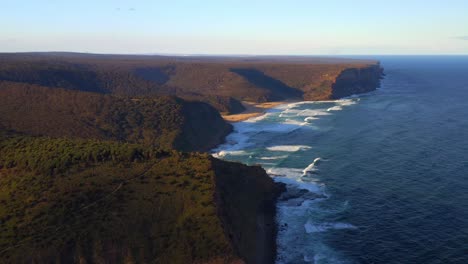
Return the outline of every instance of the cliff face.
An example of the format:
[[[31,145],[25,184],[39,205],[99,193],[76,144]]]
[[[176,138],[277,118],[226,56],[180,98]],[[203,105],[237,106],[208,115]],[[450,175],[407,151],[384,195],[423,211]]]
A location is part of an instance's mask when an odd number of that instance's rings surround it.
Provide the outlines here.
[[[383,70],[378,63],[371,63],[359,65],[336,65],[327,67],[323,66],[321,71],[315,68],[305,67],[302,69],[296,69],[305,77],[284,76],[291,84],[297,86],[303,93],[303,99],[312,101],[329,100],[337,99],[355,94],[368,92],[374,90],[379,87],[381,78],[383,74]]]
[[[330,99],[336,99],[356,94],[364,93],[369,92],[374,90],[380,86],[380,81],[383,74],[383,69],[377,64],[361,68],[350,68],[343,71],[337,76],[334,82],[331,87],[331,92]]]
[[[177,149],[189,151],[190,150],[207,151],[224,142],[225,136],[229,134],[232,130],[232,126],[224,121],[220,116],[220,114],[211,106],[205,103],[197,102],[184,102],[181,112],[184,118],[181,132],[174,141],[173,146]]]
[[[260,166],[256,167],[250,167],[245,165],[229,163],[215,159],[212,159],[214,169],[216,176],[215,184],[216,188],[215,195],[215,199],[218,206],[218,212],[224,227],[225,233],[232,243],[235,253],[239,256],[247,263],[263,264],[274,263],[276,255],[276,224],[275,220],[276,210],[276,199],[283,190],[281,185],[277,185],[273,181]]]

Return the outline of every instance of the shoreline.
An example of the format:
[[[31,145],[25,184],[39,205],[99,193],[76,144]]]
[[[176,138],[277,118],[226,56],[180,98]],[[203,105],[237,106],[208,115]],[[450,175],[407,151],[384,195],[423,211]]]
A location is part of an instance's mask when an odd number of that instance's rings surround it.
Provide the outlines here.
[[[251,118],[260,116],[266,113],[268,109],[270,109],[281,105],[299,102],[299,100],[287,100],[283,101],[276,101],[272,102],[258,103],[246,101],[241,102],[246,109],[242,112],[238,114],[221,115],[224,120],[228,122],[233,123],[244,121]]]
[[[273,181],[277,189],[276,196],[267,207],[259,219],[258,225],[262,231],[262,235],[258,239],[257,243],[262,246],[256,249],[257,256],[264,260],[268,259],[274,261],[270,263],[275,263],[278,258],[282,256],[278,250],[279,244],[278,239],[282,228],[286,228],[280,223],[279,212],[279,204],[290,199],[303,198],[304,200],[311,200],[328,198],[327,196],[314,190],[317,187],[306,188],[305,186],[293,184],[291,189],[285,187],[290,184],[286,181],[281,181],[282,177],[276,177],[266,171],[262,164],[257,164]],[[353,98],[354,95],[342,97],[338,99],[320,100],[287,100],[274,102],[258,103],[242,101],[241,103],[247,108],[242,113],[230,115],[222,115],[222,118],[228,122],[235,123],[245,121],[252,118],[261,116],[269,112],[268,110],[276,107],[304,102],[334,102],[336,106],[340,104],[340,100]],[[309,164],[303,171],[307,170],[316,163],[317,157],[313,163]],[[223,157],[215,157],[223,160]],[[292,180],[296,183],[296,180]]]

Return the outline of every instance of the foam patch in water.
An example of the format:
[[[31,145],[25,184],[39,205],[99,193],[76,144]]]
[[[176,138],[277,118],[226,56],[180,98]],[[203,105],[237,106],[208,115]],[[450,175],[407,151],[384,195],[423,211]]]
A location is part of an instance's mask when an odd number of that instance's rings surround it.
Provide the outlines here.
[[[306,167],[302,172],[303,172],[302,176],[306,176],[308,173],[313,172],[317,170],[316,166],[321,160],[320,156],[319,158],[315,158],[313,162]]]
[[[267,147],[266,149],[270,151],[274,151],[291,152],[296,152],[302,150],[307,150],[311,148],[310,146],[302,145],[278,145],[280,146],[275,146]]]
[[[223,150],[216,153],[214,153],[213,156],[217,158],[222,158],[226,156],[227,155],[236,156],[241,155],[245,155],[246,153],[245,151],[241,150],[235,150],[231,151]]]
[[[288,157],[287,155],[283,155],[281,156],[266,157],[262,157],[259,159],[264,160],[274,160],[283,159]]]
[[[313,223],[309,220],[304,226],[306,233],[312,233],[325,232],[331,229],[337,230],[342,229],[357,229],[357,227],[353,225],[350,224],[337,222],[338,223]]]

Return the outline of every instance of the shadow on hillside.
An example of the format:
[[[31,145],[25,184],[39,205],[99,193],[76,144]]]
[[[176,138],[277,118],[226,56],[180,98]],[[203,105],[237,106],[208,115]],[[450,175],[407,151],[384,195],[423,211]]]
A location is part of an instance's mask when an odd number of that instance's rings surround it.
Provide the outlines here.
[[[169,73],[173,71],[174,71],[174,67],[146,67],[144,68],[136,68],[134,71],[135,74],[141,78],[148,81],[154,82],[157,84],[161,85],[166,83],[169,79]]]
[[[19,70],[16,74],[11,74],[7,71],[0,73],[0,81],[6,81],[31,84],[55,88],[63,88],[71,90],[79,90],[87,92],[108,93],[106,89],[99,84],[98,77],[96,73],[91,70],[85,68],[78,65],[70,65],[60,66],[52,65],[48,66],[31,64]]]
[[[274,97],[279,97],[276,99],[285,99],[302,98],[303,92],[295,88],[289,86],[279,80],[273,78],[269,76],[258,70],[250,68],[231,68],[230,71],[234,73],[238,74],[243,77],[248,81],[253,84],[259,87],[266,89],[270,91]]]

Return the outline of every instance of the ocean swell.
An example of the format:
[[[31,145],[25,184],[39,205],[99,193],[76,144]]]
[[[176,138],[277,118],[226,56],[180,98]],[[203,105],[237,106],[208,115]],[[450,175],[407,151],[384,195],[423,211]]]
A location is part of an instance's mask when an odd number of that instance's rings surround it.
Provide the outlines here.
[[[329,216],[346,210],[348,206],[344,206],[333,211],[329,211],[321,209],[321,202],[330,197],[326,190],[326,184],[320,180],[321,173],[327,173],[319,170],[321,162],[327,161],[315,152],[313,142],[303,142],[301,135],[312,134],[332,121],[337,112],[357,103],[360,99],[355,97],[341,100],[317,102],[301,102],[282,105],[270,110],[264,115],[241,122],[234,123],[234,132],[227,137],[226,143],[213,150],[213,156],[220,158],[261,165],[274,180],[285,184],[287,190],[280,198],[277,204],[277,222],[278,226],[277,247],[277,263],[316,263],[321,260],[327,263],[343,263],[343,258],[323,241],[322,235],[331,230],[354,229],[358,228],[346,222],[337,222],[326,220]]]

